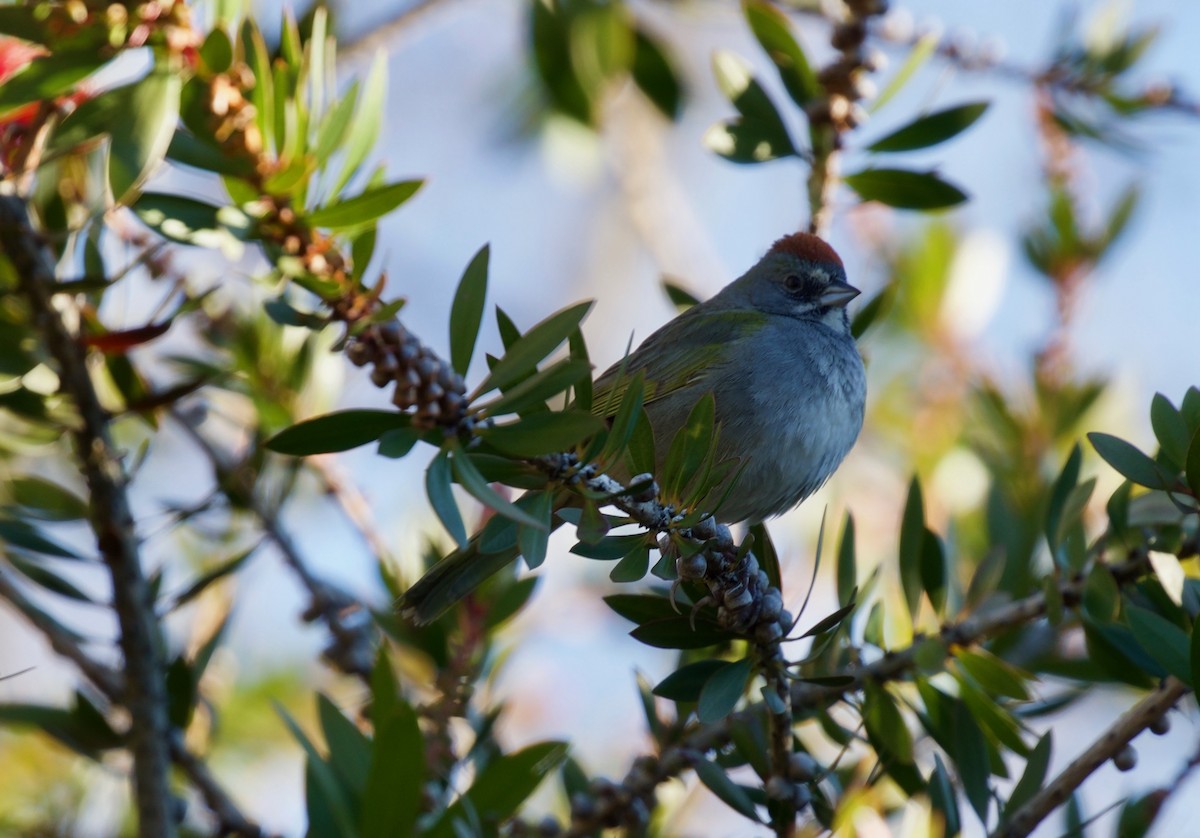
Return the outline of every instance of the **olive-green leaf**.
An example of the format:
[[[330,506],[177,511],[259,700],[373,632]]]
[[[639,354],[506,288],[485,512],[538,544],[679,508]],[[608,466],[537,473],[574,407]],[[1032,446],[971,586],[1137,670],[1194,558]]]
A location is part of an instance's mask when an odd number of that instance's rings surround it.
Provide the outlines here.
[[[1188,634],[1176,624],[1154,612],[1128,603],[1125,610],[1133,635],[1144,650],[1168,672],[1185,683],[1192,685],[1192,673]]]
[[[1093,432],[1086,435],[1099,455],[1120,474],[1135,483],[1151,488],[1168,489],[1173,483],[1157,463],[1130,443],[1109,434]]]
[[[304,217],[311,226],[335,230],[360,227],[371,223],[402,205],[418,191],[423,184],[423,180],[410,180],[369,188],[359,195],[313,210]]]
[[[381,48],[375,55],[362,90],[362,96],[352,124],[351,131],[345,143],[345,157],[342,170],[332,194],[340,194],[368,156],[378,137],[386,109],[385,104],[388,69],[388,56]]]
[[[983,115],[990,103],[984,102],[976,102],[946,109],[923,116],[867,146],[867,151],[878,152],[894,152],[914,150],[929,147],[950,139],[968,128]]]
[[[1004,816],[1009,817],[1016,812],[1040,790],[1045,779],[1052,753],[1052,731],[1047,731],[1039,740],[1027,760],[1025,769],[1020,779],[1010,795],[1005,807]]]
[[[465,270],[458,286],[452,306],[450,318],[450,349],[452,366],[461,376],[466,374],[473,353],[482,319],[487,288],[490,250],[489,245],[484,245],[475,255]]]
[[[744,789],[730,779],[723,768],[714,762],[707,760],[701,760],[693,767],[700,781],[721,800],[743,816],[756,822],[761,822],[753,802]]]
[[[499,515],[514,522],[539,529],[547,527],[547,523],[539,519],[507,500],[492,488],[468,456],[458,448],[449,459],[455,476],[464,489],[484,505],[490,508]]]
[[[783,85],[794,102],[802,108],[806,107],[820,94],[821,89],[815,74],[802,48],[792,33],[791,28],[784,14],[764,0],[743,0],[743,11],[753,34],[778,70]]]
[[[915,476],[911,481],[902,519],[899,541],[899,564],[902,586],[910,614],[915,615],[919,604],[922,587],[921,563],[926,529],[922,491],[918,480]]]
[[[1190,440],[1190,436],[1187,425],[1182,416],[1165,396],[1157,392],[1151,402],[1151,421],[1154,432],[1163,451],[1177,468],[1183,466],[1186,461]]]
[[[388,838],[395,835],[412,833],[420,810],[422,782],[425,772],[425,744],[414,711],[405,701],[397,700],[392,702],[385,713],[376,713],[378,702],[372,706],[372,719],[375,729],[360,816],[361,838]]]
[[[611,570],[609,576],[610,580],[616,583],[628,583],[638,581],[645,577],[649,569],[649,546],[643,542],[635,545]]]
[[[511,423],[481,429],[479,435],[496,449],[516,457],[533,457],[546,454],[571,450],[579,443],[604,429],[604,421],[590,413],[578,410],[535,413]]]
[[[483,822],[500,823],[513,815],[521,804],[531,795],[547,774],[556,769],[566,756],[568,747],[564,742],[544,742],[492,759],[458,800],[447,809],[425,834],[432,838],[449,838],[459,833],[454,826],[456,822],[461,822],[468,810]]]
[[[963,203],[968,197],[962,190],[942,180],[934,173],[885,168],[870,168],[845,176],[844,181],[864,201],[876,201],[892,207],[904,209],[927,210],[943,209]]]
[[[517,543],[526,564],[531,569],[537,569],[545,560],[553,510],[553,495],[548,492],[529,492],[517,501],[518,505],[543,524],[539,527],[532,527],[525,525],[518,525]]]
[[[77,495],[56,483],[37,476],[12,477],[8,482],[8,489],[14,502],[23,507],[29,516],[50,521],[65,521],[86,519],[88,515],[88,503]]]
[[[278,453],[299,456],[345,451],[376,440],[390,430],[411,427],[411,416],[395,411],[353,409],[334,412],[300,422],[276,434],[265,443],[265,447]]]
[[[700,660],[683,666],[663,679],[653,690],[654,695],[679,702],[694,702],[698,700],[701,692],[712,675],[729,666],[729,662],[718,660]]]
[[[112,55],[92,50],[78,52],[62,52],[35,58],[21,70],[9,76],[0,87],[0,117],[31,102],[51,101],[71,90],[83,79],[111,60]]]
[[[1196,497],[1200,499],[1200,428],[1198,428],[1191,439],[1187,452],[1185,466],[1188,485]]]
[[[760,163],[796,155],[797,151],[787,133],[771,122],[747,117],[738,117],[714,124],[704,135],[704,144],[712,151],[730,162],[746,164]]]
[[[452,491],[452,473],[448,451],[442,450],[431,462],[426,472],[426,489],[430,504],[448,532],[461,549],[467,546],[467,537],[462,517]]]
[[[702,688],[698,701],[697,712],[701,723],[714,723],[724,718],[733,710],[745,691],[753,670],[752,662],[747,658],[728,664],[712,673]]]
[[[942,833],[945,838],[952,838],[961,832],[961,816],[959,810],[957,794],[952,781],[939,755],[935,753],[935,766],[928,783],[930,802],[934,812],[940,812],[944,821]]]
[[[109,162],[109,181],[114,199],[121,204],[128,204],[146,178],[164,159],[178,122],[182,75],[171,70],[155,69],[140,82],[111,91],[114,121],[108,126],[110,137]]]
[[[537,324],[525,334],[515,340],[493,367],[489,376],[480,386],[478,392],[485,393],[493,389],[504,389],[522,379],[559,346],[575,331],[592,306],[592,301],[579,303],[559,311]]]

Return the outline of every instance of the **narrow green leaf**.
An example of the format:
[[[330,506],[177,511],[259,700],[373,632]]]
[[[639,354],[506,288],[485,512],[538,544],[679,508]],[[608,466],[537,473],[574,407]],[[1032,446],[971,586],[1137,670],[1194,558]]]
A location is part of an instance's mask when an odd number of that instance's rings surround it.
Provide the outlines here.
[[[30,559],[25,558],[14,552],[9,552],[5,557],[10,565],[31,581],[45,589],[79,602],[95,603],[90,597],[73,584],[47,568]]]
[[[756,164],[798,155],[798,153],[789,135],[773,122],[742,116],[715,123],[704,133],[703,142],[706,147],[728,161],[741,164]]]
[[[926,529],[922,492],[918,479],[914,476],[911,482],[902,519],[899,543],[899,564],[902,586],[910,614],[916,616],[922,588],[921,569],[921,560]]]
[[[340,835],[350,838],[358,834],[351,812],[351,805],[345,790],[339,782],[330,764],[326,762],[299,725],[281,705],[276,703],[275,708],[289,730],[305,751],[308,758],[308,767]],[[315,789],[309,788],[309,795],[314,794]]]
[[[527,333],[515,340],[493,367],[490,374],[477,391],[480,395],[494,389],[504,389],[516,383],[531,372],[575,331],[592,306],[592,302],[588,301],[571,306],[552,315],[530,329]]]
[[[946,699],[949,703],[950,723],[953,737],[949,744],[949,752],[956,765],[965,795],[972,808],[985,825],[988,821],[988,814],[991,797],[989,781],[991,775],[988,744],[982,731],[967,707],[961,700]],[[927,693],[923,688],[922,695]]]
[[[1164,453],[1177,468],[1185,465],[1191,437],[1184,419],[1165,396],[1157,392],[1151,402],[1151,421],[1154,432]]]
[[[424,183],[420,180],[409,180],[370,188],[358,195],[320,208],[306,214],[305,219],[312,226],[335,230],[360,227],[371,223],[397,208],[414,195]]]
[[[31,517],[49,521],[61,521],[82,520],[88,517],[88,503],[72,492],[56,483],[37,476],[21,476],[12,478],[8,482],[8,488],[13,501],[23,507],[26,513]]]
[[[747,818],[758,823],[762,822],[756,810],[754,803],[743,788],[731,780],[720,766],[710,760],[701,760],[693,767],[700,781],[721,800],[733,809]]]
[[[867,146],[867,151],[878,152],[894,152],[914,150],[929,147],[945,141],[964,131],[982,116],[988,107],[988,102],[976,102],[946,109],[923,116]]]
[[[393,459],[400,459],[406,456],[423,436],[423,432],[419,428],[408,427],[393,429],[385,432],[380,436],[377,453],[381,456]]]
[[[1189,650],[1189,638],[1187,632],[1169,620],[1150,610],[1127,603],[1125,607],[1125,613],[1134,636],[1143,649],[1169,673],[1190,686],[1192,682],[1192,671]]]
[[[69,92],[82,80],[96,71],[112,58],[111,54],[86,50],[56,53],[35,58],[23,68],[9,76],[0,87],[0,116],[6,115],[11,111],[33,102],[52,101]],[[6,49],[15,49],[10,41]]]
[[[597,541],[589,543],[581,541],[571,548],[570,552],[583,557],[602,561],[619,559],[629,554],[638,544],[647,543],[647,534],[641,533],[637,534],[604,537]]]
[[[851,602],[819,621],[813,626],[802,634],[801,638],[818,636],[832,629],[841,624],[846,617],[857,607],[857,603]]]
[[[959,834],[962,828],[957,795],[954,785],[939,755],[935,753],[935,768],[929,780],[929,797],[933,810],[941,814],[943,821],[942,835],[946,838],[953,838]]]
[[[910,51],[908,56],[877,97],[871,104],[870,110],[874,112],[879,110],[899,92],[910,79],[932,56],[936,49],[939,39],[937,34],[931,33],[921,37]]]
[[[822,92],[815,74],[783,13],[763,0],[743,0],[743,11],[752,32],[779,72],[780,78],[789,95],[800,108],[805,108]]]
[[[921,547],[920,574],[922,587],[927,595],[934,610],[940,616],[944,616],[944,610],[948,596],[949,577],[943,545],[940,538],[929,529],[925,529]]]
[[[395,835],[412,834],[421,805],[421,794],[425,772],[425,745],[415,713],[407,703],[397,697],[391,705],[383,709],[377,697],[372,708],[375,731],[360,816],[361,835],[365,838],[390,838]]]
[[[327,696],[318,692],[318,717],[329,753],[329,763],[345,789],[349,792],[352,805],[356,808],[366,785],[371,758],[371,743],[352,721],[348,719]]]
[[[1009,817],[1016,812],[1042,788],[1048,770],[1052,749],[1052,731],[1047,731],[1040,739],[1028,758],[1021,778],[1013,789],[1005,806],[1004,817]]]
[[[894,699],[884,688],[870,684],[864,694],[863,721],[869,739],[883,759],[907,764],[913,762],[913,740]]]
[[[604,451],[604,457],[620,456],[624,453],[632,438],[644,404],[644,389],[645,377],[643,371],[639,371],[632,379],[623,392],[620,404],[613,419]]]
[[[933,210],[946,208],[966,202],[968,196],[962,190],[942,180],[935,173],[883,168],[870,168],[845,176],[844,181],[865,202],[876,201],[895,208],[921,210]]]
[[[700,722],[706,724],[714,723],[726,717],[734,708],[745,692],[753,671],[752,662],[747,658],[728,664],[712,673],[702,689],[698,701],[697,711]]]
[[[1188,448],[1185,463],[1187,483],[1195,497],[1200,498],[1200,427],[1198,427],[1191,440]]]
[[[549,535],[552,523],[553,495],[548,492],[531,492],[523,496],[517,503],[533,517],[542,523],[540,527],[519,526],[517,537],[518,546],[527,566],[532,569],[539,567],[545,560]]]
[[[1191,672],[1193,685],[1200,684],[1200,615],[1198,615],[1193,625],[1191,635]]]
[[[696,649],[708,647],[733,638],[731,634],[720,628],[712,616],[702,614],[692,623],[688,616],[674,616],[646,621],[630,632],[630,636],[642,643],[656,648],[675,649]]]
[[[535,413],[509,424],[480,428],[479,436],[500,451],[515,457],[534,457],[546,454],[569,451],[586,439],[604,430],[604,422],[598,417],[584,411],[567,409],[563,411]]]
[[[635,50],[631,74],[636,85],[665,116],[673,120],[678,117],[684,98],[684,89],[678,74],[670,58],[659,43],[642,29],[636,29],[635,34]]]
[[[855,543],[855,526],[853,516],[847,511],[841,541],[839,547],[836,573],[838,601],[844,605],[849,604],[852,592],[856,590],[857,582],[856,550]]]
[[[715,443],[715,400],[711,392],[705,394],[693,407],[684,426],[677,432],[672,442],[663,468],[662,489],[667,497],[679,497],[695,475]]]
[[[957,652],[955,656],[958,661],[969,674],[994,696],[1006,696],[1022,701],[1028,701],[1030,697],[1025,681],[1034,677],[1026,673],[1022,673],[1010,664],[982,648],[975,649],[963,649]]]
[[[378,439],[389,430],[411,428],[411,416],[396,411],[368,410],[342,410],[303,421],[281,431],[266,441],[265,447],[278,453],[296,456],[304,456],[348,450]]]
[[[507,500],[492,488],[480,473],[468,455],[456,450],[450,461],[454,473],[459,483],[474,497],[481,503],[490,508],[499,515],[514,522],[535,528],[546,528],[546,523],[536,518]]]
[[[333,189],[333,194],[340,194],[362,165],[376,142],[386,109],[386,87],[388,74],[387,53],[381,49],[375,55],[363,88],[362,97],[355,115],[349,136],[345,145],[345,155],[342,171]]]
[[[466,375],[473,353],[482,319],[487,289],[490,248],[485,244],[475,255],[465,270],[459,283],[451,309],[450,322],[450,344],[452,367],[461,375]]]
[[[1075,443],[1062,469],[1051,488],[1049,504],[1047,509],[1045,534],[1052,553],[1057,549],[1059,528],[1059,523],[1062,518],[1062,512],[1068,496],[1078,482],[1082,461],[1082,449]]]
[[[702,691],[712,675],[730,665],[727,661],[709,659],[694,662],[681,667],[661,681],[653,690],[654,695],[679,702],[694,702],[698,700]]]
[[[431,462],[426,472],[426,490],[431,505],[449,534],[460,548],[466,548],[468,540],[461,513],[454,498],[451,485],[452,479],[452,469],[448,451],[442,450]]]
[[[566,757],[568,745],[561,742],[544,742],[527,747],[519,751],[494,758],[477,776],[469,789],[443,813],[426,834],[431,838],[451,838],[458,833],[454,823],[465,823],[468,810],[481,821],[488,823],[499,823],[511,817],[522,803],[532,794],[545,776],[556,768]]]
[[[1151,488],[1168,489],[1173,483],[1157,463],[1130,443],[1111,435],[1097,432],[1087,434],[1089,440],[1099,455],[1120,474],[1135,483]]]
[[[645,577],[649,569],[649,547],[644,541],[638,544],[615,565],[610,573],[610,580],[616,583],[627,583],[639,581]]]
[[[174,597],[171,608],[175,609],[185,604],[201,594],[210,586],[221,579],[237,571],[257,550],[260,545],[256,544],[251,547],[216,565],[204,573]]]
[[[543,408],[547,400],[563,393],[569,388],[590,379],[591,364],[585,360],[565,358],[543,369],[538,371],[506,391],[503,395],[478,407],[491,417]]]
[[[178,122],[182,75],[173,71],[156,69],[136,84],[114,91],[123,105],[120,117],[110,126],[109,180],[114,198],[120,204],[129,204],[136,191],[149,175],[164,159]]]
[[[60,558],[80,560],[83,558],[80,554],[43,534],[40,529],[25,521],[0,518],[0,541],[17,548]]]

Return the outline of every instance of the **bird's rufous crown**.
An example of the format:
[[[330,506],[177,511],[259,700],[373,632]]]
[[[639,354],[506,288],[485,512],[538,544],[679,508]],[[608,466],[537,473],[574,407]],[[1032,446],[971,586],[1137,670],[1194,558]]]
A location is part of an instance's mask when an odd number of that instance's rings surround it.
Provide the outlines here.
[[[771,247],[770,252],[779,252],[791,254],[804,260],[817,263],[831,263],[841,266],[842,261],[833,248],[820,238],[814,235],[803,232],[798,232],[778,239]]]

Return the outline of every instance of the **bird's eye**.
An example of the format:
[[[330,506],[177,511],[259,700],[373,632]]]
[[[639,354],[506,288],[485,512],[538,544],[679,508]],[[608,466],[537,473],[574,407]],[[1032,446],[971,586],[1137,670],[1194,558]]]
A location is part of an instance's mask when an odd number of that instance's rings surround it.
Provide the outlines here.
[[[784,278],[783,283],[785,289],[788,293],[798,297],[811,297],[818,293],[820,284],[818,280],[809,275],[805,275],[789,274]]]
[[[785,289],[790,292],[799,292],[804,286],[804,281],[800,276],[793,274],[786,276],[784,280]]]

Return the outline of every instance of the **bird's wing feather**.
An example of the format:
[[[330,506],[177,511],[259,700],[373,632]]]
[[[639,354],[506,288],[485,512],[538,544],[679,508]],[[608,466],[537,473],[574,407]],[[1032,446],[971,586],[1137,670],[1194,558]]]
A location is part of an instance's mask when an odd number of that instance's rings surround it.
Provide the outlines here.
[[[612,415],[620,404],[629,385],[640,371],[646,374],[644,403],[648,404],[698,382],[718,367],[729,346],[766,325],[768,316],[758,311],[726,310],[709,311],[693,308],[652,335],[625,359],[607,370],[593,385],[592,412],[598,415]]]

